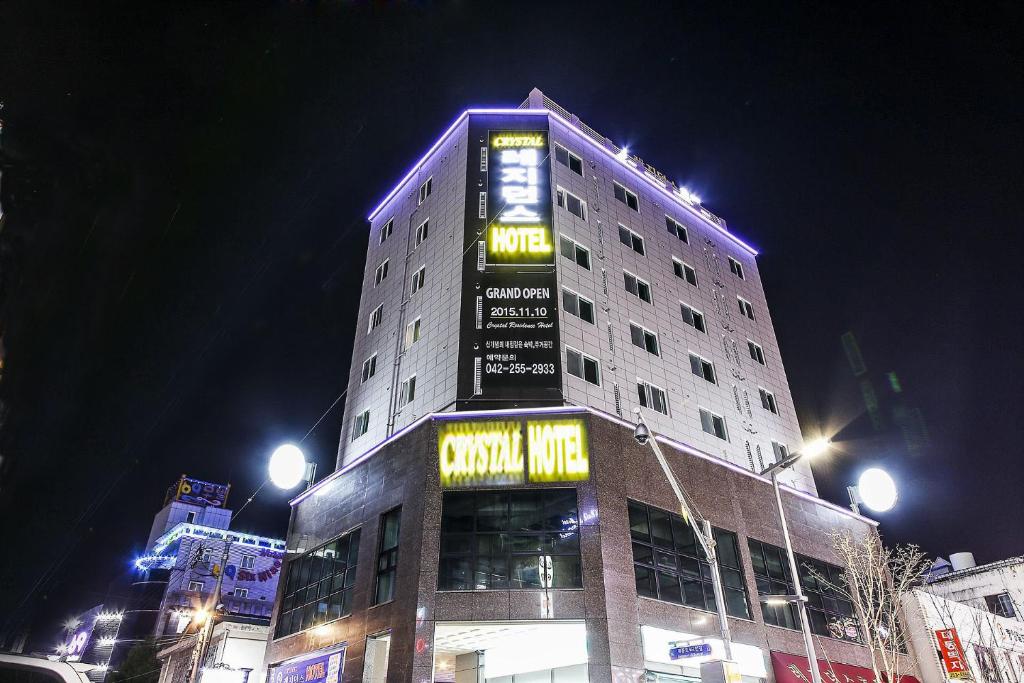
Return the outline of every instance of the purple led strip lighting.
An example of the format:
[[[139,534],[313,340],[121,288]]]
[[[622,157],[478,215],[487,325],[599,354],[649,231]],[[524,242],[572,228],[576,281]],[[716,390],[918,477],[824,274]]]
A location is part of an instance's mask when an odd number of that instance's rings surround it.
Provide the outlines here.
[[[735,235],[706,218],[692,206],[683,201],[664,186],[580,131],[557,113],[546,109],[469,109],[462,112],[434,144],[416,163],[395,187],[376,207],[368,216],[367,220],[372,221],[385,206],[396,196],[427,161],[469,115],[474,114],[531,115],[546,115],[553,118],[574,134],[622,166],[673,201],[678,206],[755,256],[759,255],[758,251]]]

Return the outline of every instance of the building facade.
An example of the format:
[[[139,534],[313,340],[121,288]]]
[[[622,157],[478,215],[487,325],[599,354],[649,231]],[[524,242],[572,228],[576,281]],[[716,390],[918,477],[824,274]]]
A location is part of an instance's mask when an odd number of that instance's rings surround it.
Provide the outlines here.
[[[641,408],[674,473],[715,530],[736,666],[744,681],[788,681],[807,673],[801,634],[791,606],[770,604],[768,596],[792,594],[797,579],[807,593],[819,657],[870,677],[869,658],[849,623],[853,607],[816,585],[810,568],[836,578],[827,533],[843,528],[858,537],[873,533],[874,522],[817,498],[811,472],[802,464],[784,475],[783,497],[802,575],[789,576],[771,483],[757,473],[803,444],[755,261],[756,253],[693,196],[535,91],[520,109],[466,111],[370,215],[371,230],[337,470],[293,500],[283,581],[279,587],[266,663],[271,683],[359,681],[700,681],[700,664],[724,656],[708,564],[649,445],[634,440],[634,408]]]
[[[265,672],[262,668],[269,632],[268,625],[224,621],[214,626],[206,659],[201,665],[199,679],[200,683],[258,683],[265,680]],[[192,661],[194,640],[181,640],[157,652],[161,667],[158,683],[187,683]]]
[[[948,563],[940,558],[929,574],[926,589],[929,593],[1002,617],[1024,621],[1024,555],[978,566],[971,553],[953,553]]]

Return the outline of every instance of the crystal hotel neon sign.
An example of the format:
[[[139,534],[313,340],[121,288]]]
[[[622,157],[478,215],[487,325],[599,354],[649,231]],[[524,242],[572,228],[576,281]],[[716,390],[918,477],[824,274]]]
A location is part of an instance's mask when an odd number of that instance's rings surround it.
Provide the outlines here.
[[[530,419],[525,422],[526,439],[522,438],[524,426],[522,421],[473,421],[444,423],[438,426],[438,450],[440,483],[445,487],[521,484],[525,482],[544,483],[583,481],[589,478],[588,438],[584,420],[577,418],[562,419]]]

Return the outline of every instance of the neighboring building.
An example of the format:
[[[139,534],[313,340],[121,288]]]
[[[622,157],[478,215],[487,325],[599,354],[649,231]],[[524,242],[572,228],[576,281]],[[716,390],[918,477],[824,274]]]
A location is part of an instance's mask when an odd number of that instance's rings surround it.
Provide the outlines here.
[[[63,661],[78,662],[95,665],[87,674],[91,681],[102,681],[106,675],[122,622],[122,612],[104,609],[104,605],[98,605],[85,612],[70,618],[62,626],[62,637],[56,649],[55,657]]]
[[[265,673],[262,667],[268,640],[269,627],[264,625],[224,621],[214,626],[206,659],[202,666],[199,683],[264,683]],[[194,639],[183,639],[163,649],[157,654],[162,666],[158,683],[186,683],[192,662]]]
[[[914,590],[904,596],[904,613],[911,636],[911,643],[923,683],[946,683],[950,681],[973,681],[977,683],[1015,683],[1024,680],[1024,626],[1020,619],[1004,618],[985,610],[932,594],[931,587],[925,590]]]
[[[673,469],[701,512],[715,525],[737,665],[745,682],[790,681],[807,663],[792,607],[768,605],[766,596],[793,593],[771,483],[756,473],[802,443],[754,257],[756,253],[690,194],[535,91],[519,110],[467,110],[370,215],[371,231],[337,471],[294,499],[284,578],[279,588],[266,662],[270,683],[336,683],[340,681],[698,681],[700,663],[723,654],[707,564],[650,449],[633,439],[633,408],[640,404]],[[844,528],[856,536],[872,535],[874,522],[816,497],[810,470],[803,464],[787,477],[782,496],[801,563],[837,578],[827,532]],[[849,623],[853,608],[815,584],[811,572],[801,572],[822,664],[826,657],[852,675],[870,676],[868,655]],[[683,644],[701,644],[712,653],[683,657]]]
[[[929,593],[1007,618],[1024,622],[1024,555],[978,566],[971,553],[956,553],[951,555],[948,563],[940,557],[928,574],[926,589]]]

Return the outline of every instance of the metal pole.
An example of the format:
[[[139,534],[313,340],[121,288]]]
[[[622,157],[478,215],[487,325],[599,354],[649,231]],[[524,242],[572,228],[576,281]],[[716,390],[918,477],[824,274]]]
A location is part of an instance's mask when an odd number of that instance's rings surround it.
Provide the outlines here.
[[[188,683],[195,683],[198,679],[198,674],[207,655],[214,625],[217,607],[220,602],[221,590],[228,559],[230,546],[232,542],[229,538],[225,538],[225,543],[220,564],[220,568],[208,612],[208,616],[200,631],[198,639],[193,651],[194,656],[190,673],[188,679]]]
[[[731,634],[727,619],[725,602],[714,539],[709,520],[702,519],[698,522],[686,499],[680,484],[668,464],[656,440],[655,436],[652,432],[648,441],[679,503],[684,516],[692,528],[695,536],[705,552],[710,566],[714,593],[726,659],[732,660]],[[641,412],[637,409],[638,420],[646,425]]]
[[[797,598],[796,602],[801,624],[801,628],[808,658],[812,683],[822,683],[817,663],[816,654],[802,590],[794,552],[792,546],[786,518],[784,511],[778,479],[778,469],[771,471],[771,478],[773,486],[783,533],[789,566],[794,585],[794,594]]]

